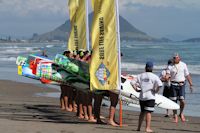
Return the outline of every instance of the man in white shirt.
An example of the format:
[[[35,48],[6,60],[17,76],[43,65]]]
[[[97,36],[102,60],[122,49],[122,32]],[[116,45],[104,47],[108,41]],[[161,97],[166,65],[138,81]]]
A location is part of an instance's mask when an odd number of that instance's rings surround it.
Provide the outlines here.
[[[175,65],[171,65],[173,66],[169,68],[171,77],[170,98],[172,100],[176,102],[178,101],[176,100],[180,100],[180,112],[179,116],[180,116],[182,122],[185,122],[185,118],[183,112],[185,105],[185,89],[186,79],[188,80],[190,87],[191,93],[192,91],[192,80],[186,64],[183,62],[182,62],[180,57],[178,53],[177,53],[173,56],[174,64]],[[174,116],[174,122],[178,122],[177,110],[173,110]]]
[[[137,84],[131,83],[134,88],[137,92],[138,91],[137,87],[141,87],[140,96],[139,95],[141,111],[139,118],[137,131],[140,131],[141,126],[144,118],[146,114],[146,127],[145,131],[148,132],[153,132],[151,129],[150,125],[151,121],[151,112],[155,111],[154,110],[155,100],[155,95],[159,90],[162,86],[162,82],[157,75],[156,75],[152,73],[153,69],[153,64],[152,62],[148,62],[146,63],[145,72],[143,73],[138,75],[136,83]]]

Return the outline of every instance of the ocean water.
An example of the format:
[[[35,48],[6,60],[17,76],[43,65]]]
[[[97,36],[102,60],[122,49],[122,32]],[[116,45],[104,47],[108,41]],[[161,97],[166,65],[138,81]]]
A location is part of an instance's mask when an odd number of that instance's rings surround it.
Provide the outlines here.
[[[194,88],[194,91],[191,95],[187,84],[186,91],[186,103],[185,114],[191,116],[200,116],[200,81],[199,83],[200,75],[200,56],[199,52],[200,48],[200,43],[182,43],[178,42],[172,43],[139,43],[127,41],[123,41],[121,44],[121,52],[123,53],[122,62],[122,73],[137,74],[144,72],[145,62],[150,60],[154,62],[155,67],[154,68],[154,72],[159,75],[162,69],[166,67],[167,62],[173,55],[176,51],[180,54],[181,58],[188,66],[188,68],[192,76]],[[17,67],[15,63],[17,56],[21,55],[22,56],[26,56],[30,54],[40,54],[44,48],[47,52],[49,58],[53,58],[57,53],[62,53],[66,48],[66,43],[0,43],[0,79],[4,79],[17,81],[22,82],[34,83],[39,85],[40,82],[30,79],[23,77],[17,75]],[[162,93],[162,90],[159,92]]]

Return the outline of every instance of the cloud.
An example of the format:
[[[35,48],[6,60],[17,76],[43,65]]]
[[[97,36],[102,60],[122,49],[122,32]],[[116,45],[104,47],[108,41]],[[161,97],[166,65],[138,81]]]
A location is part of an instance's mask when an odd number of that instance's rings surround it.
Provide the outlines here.
[[[67,10],[67,1],[65,0],[0,0],[0,13],[2,12],[7,13],[14,14],[17,16],[27,16],[31,14],[41,14],[39,15],[46,14],[52,14],[54,15],[59,14],[63,15],[66,14]]]
[[[67,11],[68,13],[68,8],[67,6],[68,0],[0,0],[0,13],[13,14],[17,16],[27,16],[31,14],[47,15],[47,14],[51,15],[66,15]],[[144,6],[153,7],[172,7],[184,9],[192,9],[192,10],[196,9],[200,10],[200,0],[119,0],[120,11],[121,10],[133,10],[131,11],[142,9],[140,8]]]
[[[200,10],[200,0],[123,0],[119,1],[120,3],[120,8],[123,10],[125,10],[127,7],[132,7],[133,10],[135,7],[135,9],[139,9],[140,6],[157,7],[170,7],[182,9],[192,9],[192,10],[196,9]],[[128,8],[130,9],[131,9],[131,8]]]

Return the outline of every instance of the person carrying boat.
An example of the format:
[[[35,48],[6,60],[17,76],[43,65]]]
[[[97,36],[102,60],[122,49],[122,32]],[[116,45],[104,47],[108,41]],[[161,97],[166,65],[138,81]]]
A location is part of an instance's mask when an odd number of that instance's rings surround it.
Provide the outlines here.
[[[76,112],[76,107],[74,103],[75,99],[73,97],[73,88],[71,86],[65,85],[61,84],[63,85],[60,85],[61,89],[61,93],[60,98],[61,109],[64,110],[72,112],[72,111],[75,112]],[[63,55],[64,55],[70,58],[71,57],[72,57],[71,51],[67,50],[65,51],[64,51]]]
[[[82,101],[81,101],[83,105],[83,108],[84,118],[90,122],[96,122],[96,120],[94,118],[93,113],[92,102],[93,96],[92,92],[88,92],[90,91],[86,92],[79,92],[80,97],[82,97]],[[89,51],[85,51],[87,50],[80,49],[78,52],[79,58],[78,60],[82,62],[84,62],[88,64],[90,61],[89,59],[88,61]],[[84,69],[83,67],[82,70],[83,68],[86,72],[86,73],[90,73],[89,72],[88,66],[87,68]]]

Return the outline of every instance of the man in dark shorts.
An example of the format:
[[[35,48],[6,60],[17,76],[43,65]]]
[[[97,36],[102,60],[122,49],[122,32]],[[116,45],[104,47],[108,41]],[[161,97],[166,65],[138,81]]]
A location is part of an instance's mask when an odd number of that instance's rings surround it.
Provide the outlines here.
[[[192,80],[186,64],[183,62],[182,62],[180,57],[178,53],[175,53],[173,57],[174,64],[169,68],[171,77],[171,82],[170,95],[170,99],[176,102],[177,102],[178,99],[180,102],[180,112],[179,117],[180,117],[182,122],[185,122],[185,118],[183,112],[185,105],[185,89],[186,79],[187,79],[190,86],[191,93],[192,91]],[[178,122],[177,110],[173,110],[174,116],[174,122]]]
[[[139,118],[137,131],[140,131],[143,120],[146,114],[146,126],[145,131],[148,132],[153,132],[151,129],[150,122],[151,124],[151,114],[154,110],[155,100],[155,93],[157,93],[162,86],[162,82],[157,75],[156,75],[152,73],[153,69],[153,64],[152,62],[148,62],[146,63],[145,72],[143,73],[138,75],[137,77],[136,84],[135,82],[131,82],[132,85],[136,91],[138,91],[140,90],[139,100],[140,102],[141,112]],[[137,88],[139,87],[140,89]]]

